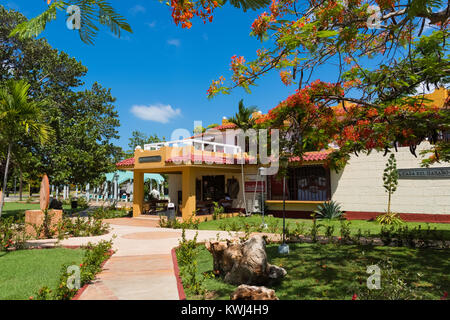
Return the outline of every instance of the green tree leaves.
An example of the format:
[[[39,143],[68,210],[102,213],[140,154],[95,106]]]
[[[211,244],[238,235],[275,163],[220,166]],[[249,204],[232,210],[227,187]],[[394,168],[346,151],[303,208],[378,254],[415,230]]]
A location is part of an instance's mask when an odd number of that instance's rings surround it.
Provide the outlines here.
[[[87,44],[94,44],[94,39],[99,29],[96,24],[105,25],[115,35],[120,37],[122,30],[132,33],[132,29],[124,17],[118,14],[108,1],[102,0],[79,0],[77,1],[56,1],[49,5],[48,9],[38,16],[20,24],[11,32],[10,36],[19,36],[21,39],[35,37],[42,33],[48,23],[56,19],[58,10],[64,10],[73,5],[78,6],[81,10],[81,27],[79,30],[80,39]]]
[[[119,124],[118,115],[114,106],[115,99],[109,90],[96,83],[82,92],[77,88],[84,84],[82,80],[88,69],[79,62],[65,53],[54,49],[43,39],[9,37],[10,32],[25,19],[20,13],[6,10],[0,6],[0,59],[7,68],[0,68],[0,83],[17,78],[27,80],[30,86],[29,94],[36,101],[46,101],[46,106],[43,111],[42,118],[53,130],[54,134],[49,144],[45,145],[38,144],[30,137],[25,136],[12,150],[12,166],[16,174],[32,179],[42,172],[46,172],[53,184],[74,183],[83,184],[101,179],[102,174],[115,169],[115,163],[122,157],[122,150],[111,142],[118,137],[117,128]],[[6,159],[6,150],[0,144],[0,161]]]

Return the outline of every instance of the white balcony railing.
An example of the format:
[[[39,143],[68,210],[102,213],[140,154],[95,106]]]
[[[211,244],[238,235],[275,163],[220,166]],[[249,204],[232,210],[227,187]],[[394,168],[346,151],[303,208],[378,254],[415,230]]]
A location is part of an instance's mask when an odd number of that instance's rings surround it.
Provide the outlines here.
[[[144,145],[144,150],[158,150],[164,147],[178,147],[193,146],[197,150],[213,152],[220,152],[230,154],[241,154],[241,147],[239,146],[227,144],[206,141],[204,140],[190,139],[186,139],[184,140],[178,140],[174,141],[164,142],[149,144]]]

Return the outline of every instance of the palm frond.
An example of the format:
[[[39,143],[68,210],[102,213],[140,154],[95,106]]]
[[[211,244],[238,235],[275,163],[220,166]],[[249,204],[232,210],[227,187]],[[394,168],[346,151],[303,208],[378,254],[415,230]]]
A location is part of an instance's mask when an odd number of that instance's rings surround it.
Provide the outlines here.
[[[249,9],[255,10],[266,7],[267,6],[271,3],[271,0],[229,0],[231,5],[237,8],[242,8],[244,12],[248,10]]]
[[[30,86],[26,81],[20,80],[10,80],[5,82],[3,88],[0,89],[0,135],[7,138],[10,141],[15,141],[25,134],[37,140],[41,143],[47,143],[53,134],[53,129],[42,120],[42,107],[46,104],[43,102],[39,102],[29,99],[29,90]]]
[[[10,36],[17,36],[22,39],[27,38],[35,37],[44,31],[47,24],[48,23],[56,19],[57,9],[63,9],[67,4],[63,1],[56,1],[49,6],[48,9],[36,17],[27,21],[20,23],[15,29],[11,31]]]
[[[23,39],[37,36],[45,30],[47,23],[56,19],[57,9],[65,9],[71,5],[77,5],[81,11],[81,24],[79,34],[82,41],[88,44],[93,44],[99,29],[97,23],[105,26],[115,35],[120,37],[122,30],[132,33],[132,29],[123,16],[119,15],[109,3],[107,0],[78,0],[74,1],[57,1],[51,4],[46,11],[34,18],[20,24],[11,32],[10,36],[18,36]]]

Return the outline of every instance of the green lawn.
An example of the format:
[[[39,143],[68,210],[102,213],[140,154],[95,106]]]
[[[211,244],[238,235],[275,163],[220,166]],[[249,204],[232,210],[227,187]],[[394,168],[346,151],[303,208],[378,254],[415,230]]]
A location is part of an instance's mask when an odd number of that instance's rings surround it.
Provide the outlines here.
[[[280,256],[277,251],[278,245],[272,244],[267,246],[267,252],[270,263],[284,267],[287,271],[287,277],[278,285],[272,287],[280,299],[304,300],[327,299],[351,299],[352,295],[365,287],[367,278],[366,268],[370,265],[377,264],[384,258],[389,258],[393,263],[394,269],[402,272],[402,279],[421,294],[423,299],[439,299],[445,291],[450,291],[450,250],[420,249],[413,249],[402,247],[363,247],[346,245],[290,244],[290,254],[286,256]],[[215,295],[214,299],[228,299],[236,287],[225,283],[219,278],[205,279],[205,286],[207,290]],[[199,274],[212,271],[213,265],[212,256],[202,245],[198,259]],[[199,297],[191,294],[187,291],[187,299],[198,299]],[[417,276],[418,273],[422,275],[418,280]],[[381,286],[385,284],[382,277]]]
[[[269,228],[262,230],[260,228],[262,217],[259,215],[253,215],[249,217],[239,217],[227,218],[219,220],[212,220],[198,224],[200,230],[216,230],[239,231],[243,231],[248,227],[252,232],[261,231],[274,233],[278,233],[282,231],[283,219],[270,216],[265,216],[265,222]],[[349,222],[352,235],[356,235],[360,228],[363,236],[368,230],[373,237],[379,234],[382,226],[377,221],[351,220]],[[435,227],[448,240],[450,240],[450,223],[428,223],[406,222],[402,225],[412,229],[420,225],[422,230],[426,230],[429,226],[433,230]],[[301,234],[307,233],[310,229],[313,222],[311,219],[286,219],[286,226],[291,231],[295,229],[302,231]],[[322,236],[325,232],[325,226],[334,226],[334,230],[333,235],[340,236],[340,220],[317,220],[321,227],[319,231]]]
[[[79,265],[82,261],[84,250],[80,249],[70,249],[59,248],[55,249],[29,250],[13,251],[8,253],[0,252],[0,300],[28,300],[30,296],[35,296],[41,287],[45,286],[53,288],[57,285],[61,274],[61,269],[64,264],[74,264]]]
[[[5,217],[16,216],[16,217],[21,215],[22,214],[27,210],[40,210],[40,205],[38,204],[27,203],[13,202],[6,202],[4,206],[2,216]],[[71,212],[71,206],[69,205],[63,205],[63,209],[67,212]]]

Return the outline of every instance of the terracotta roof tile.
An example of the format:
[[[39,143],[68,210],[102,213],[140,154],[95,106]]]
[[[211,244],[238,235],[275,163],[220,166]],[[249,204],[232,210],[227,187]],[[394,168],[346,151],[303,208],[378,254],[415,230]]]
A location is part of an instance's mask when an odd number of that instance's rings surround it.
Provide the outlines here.
[[[303,162],[316,161],[322,161],[327,160],[328,156],[332,151],[330,150],[323,150],[325,151],[311,152],[307,152],[304,154],[302,159],[299,157],[291,157],[289,160],[289,162],[300,162],[305,161]]]
[[[117,167],[119,168],[132,167],[134,166],[135,160],[134,158],[130,158],[123,160],[117,163],[116,166]]]

